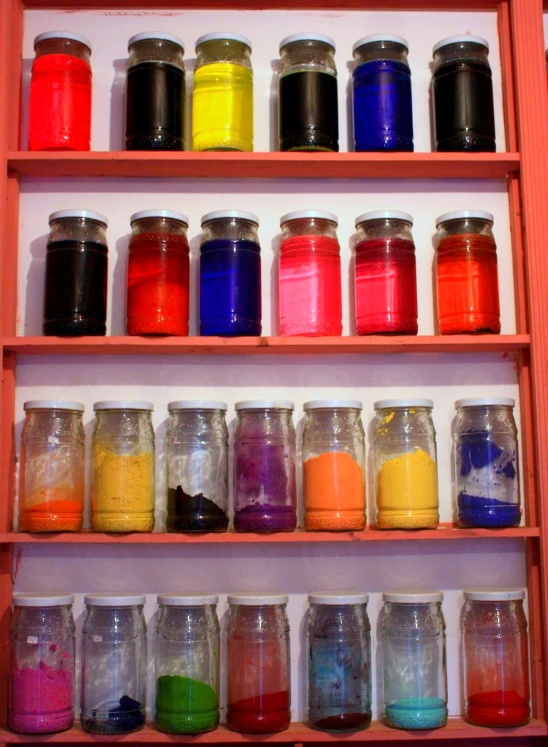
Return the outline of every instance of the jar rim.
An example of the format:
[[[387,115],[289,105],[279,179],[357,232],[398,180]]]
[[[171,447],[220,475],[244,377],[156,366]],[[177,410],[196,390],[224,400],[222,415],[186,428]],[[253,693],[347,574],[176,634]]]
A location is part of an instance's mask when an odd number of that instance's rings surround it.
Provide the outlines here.
[[[402,399],[391,399],[381,400],[374,402],[374,409],[379,410],[387,408],[393,409],[404,408],[422,407],[429,408],[433,408],[434,404],[433,400],[425,398],[404,398]]]
[[[227,403],[219,401],[193,400],[188,401],[183,400],[169,402],[167,408],[169,412],[181,410],[216,410],[227,411],[228,407]]]
[[[391,590],[383,593],[383,601],[391,603],[404,603],[408,604],[421,603],[427,603],[442,602],[444,597],[443,591],[424,590]]]
[[[383,219],[394,219],[403,221],[413,226],[413,218],[409,213],[401,211],[385,210],[380,210],[376,211],[369,211],[358,216],[355,220],[355,227],[357,228],[359,224],[366,222]]]
[[[363,410],[363,404],[360,400],[344,399],[327,399],[323,400],[316,400],[308,401],[303,404],[303,410],[306,411],[320,409],[354,409]]]
[[[108,220],[106,216],[97,212],[83,209],[67,209],[63,210],[60,210],[50,214],[48,221],[50,226],[54,221],[66,218],[78,218],[94,220],[102,224],[106,227],[108,227]]]
[[[88,48],[91,53],[92,49],[92,46],[89,40],[84,36],[77,33],[66,31],[52,31],[44,32],[36,36],[34,40],[34,50],[39,43],[52,39],[66,39],[79,42]]]
[[[296,405],[292,402],[287,400],[246,400],[242,401],[236,402],[235,407],[235,411],[246,410],[260,410],[264,409],[283,410],[289,410],[293,411]]]
[[[142,401],[116,400],[110,400],[108,401],[101,401],[94,403],[93,408],[94,411],[110,410],[135,410],[154,411],[154,404],[150,402]]]
[[[515,407],[515,399],[508,397],[477,397],[475,398],[470,398],[460,399],[455,402],[455,409],[470,407],[477,407],[494,405],[495,406],[502,406]]]
[[[369,594],[365,592],[346,590],[345,591],[335,592],[322,591],[318,592],[310,592],[308,595],[309,604],[313,604],[333,606],[342,605],[367,604],[369,601]]]
[[[493,224],[494,222],[494,217],[490,212],[479,210],[462,210],[460,211],[455,211],[444,213],[436,218],[436,229],[440,225],[449,221],[465,219],[478,219],[485,220]]]
[[[166,218],[178,221],[184,224],[188,229],[189,223],[189,218],[184,214],[176,211],[161,209],[144,209],[146,210],[138,211],[130,216],[130,225],[140,220],[148,218]]]
[[[24,607],[45,607],[68,606],[74,604],[74,596],[72,593],[62,594],[35,592],[14,592],[12,601],[13,606]]]
[[[482,46],[489,51],[489,44],[487,40],[479,36],[465,34],[458,35],[447,37],[441,40],[434,45],[432,52],[433,55],[443,47],[458,43],[470,43]]]
[[[208,222],[219,219],[233,218],[245,220],[253,223],[259,226],[259,219],[255,214],[246,211],[232,210],[218,210],[204,214],[201,219],[201,225],[202,227]]]
[[[338,217],[331,212],[319,210],[299,210],[297,211],[293,211],[283,215],[280,220],[280,226],[288,222],[301,219],[312,218],[327,220],[333,222],[338,227]]]
[[[25,411],[41,409],[45,409],[84,412],[85,408],[85,404],[74,401],[50,400],[32,400],[24,402],[23,407]]]
[[[293,43],[304,41],[316,41],[324,43],[329,46],[336,52],[336,45],[334,40],[327,35],[314,32],[301,32],[286,37],[279,43],[279,52],[281,53],[282,49]]]
[[[243,43],[245,45],[252,51],[252,43],[247,37],[239,33],[227,32],[211,32],[201,36],[196,40],[195,47],[195,51],[197,51],[199,46],[209,41],[222,40],[235,41]]]
[[[212,605],[218,604],[219,598],[217,594],[208,594],[208,593],[192,595],[175,593],[161,593],[157,595],[157,603],[160,605],[179,607],[190,607]]]
[[[140,32],[130,37],[128,41],[128,52],[132,45],[138,42],[148,40],[152,40],[169,41],[181,47],[184,54],[184,43],[178,36],[164,32]]]
[[[354,43],[352,50],[353,56],[360,47],[380,42],[390,42],[398,44],[404,47],[409,52],[409,45],[406,39],[398,35],[384,34],[374,34],[363,37]]]
[[[144,605],[147,597],[143,594],[135,594],[123,593],[119,594],[109,593],[94,593],[92,594],[86,594],[84,598],[84,602],[86,606],[110,607],[127,607]]]
[[[288,594],[272,592],[236,592],[228,594],[227,599],[229,605],[250,606],[272,606],[286,604],[288,603]]]
[[[463,595],[465,600],[474,601],[512,601],[525,599],[525,590],[516,588],[508,589],[499,588],[497,589],[469,589],[463,590]]]

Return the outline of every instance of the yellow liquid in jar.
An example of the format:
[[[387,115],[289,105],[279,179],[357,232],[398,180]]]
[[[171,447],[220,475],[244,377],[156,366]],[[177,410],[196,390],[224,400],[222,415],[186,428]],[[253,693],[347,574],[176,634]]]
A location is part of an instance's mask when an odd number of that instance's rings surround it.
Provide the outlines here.
[[[194,72],[192,139],[193,151],[217,150],[253,151],[253,72],[242,65],[226,62],[216,62],[201,66]]]

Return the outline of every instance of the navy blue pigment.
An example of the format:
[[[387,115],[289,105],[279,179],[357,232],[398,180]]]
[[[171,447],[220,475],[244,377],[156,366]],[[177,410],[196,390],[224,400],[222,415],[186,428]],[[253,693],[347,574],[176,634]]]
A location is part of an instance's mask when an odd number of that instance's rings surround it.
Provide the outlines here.
[[[261,283],[260,246],[255,242],[244,240],[215,239],[201,244],[200,277],[200,333],[204,336],[253,336],[261,334]]]
[[[361,64],[355,69],[353,78],[354,94],[354,142],[356,152],[377,151],[413,151],[413,131],[410,68],[401,62],[392,60],[373,60]]]
[[[462,491],[458,496],[458,506],[459,526],[464,527],[503,528],[519,526],[521,515],[520,506],[491,498],[483,498],[469,495]]]

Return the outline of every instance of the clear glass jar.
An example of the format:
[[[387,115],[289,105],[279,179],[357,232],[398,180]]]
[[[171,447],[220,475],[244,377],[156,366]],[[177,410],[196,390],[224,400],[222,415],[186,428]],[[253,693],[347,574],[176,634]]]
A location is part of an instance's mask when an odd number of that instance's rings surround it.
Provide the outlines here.
[[[158,594],[159,613],[156,630],[155,670],[156,682],[156,707],[155,726],[161,731],[173,734],[198,734],[214,730],[219,724],[219,626],[216,611],[218,595],[196,595]]]
[[[91,527],[93,531],[108,532],[151,532],[154,527],[155,484],[154,477],[155,442],[151,414],[154,408],[151,402],[121,400],[117,401],[103,401],[93,404],[96,415],[92,439]]]
[[[84,405],[78,402],[50,400],[34,400],[23,403],[26,415],[21,438],[19,508],[19,531],[35,532],[81,531],[83,523],[85,454],[85,436],[83,424]]]
[[[323,592],[309,593],[308,598],[310,606],[307,627],[308,693],[308,725],[315,729],[336,733],[356,731],[367,728],[371,720],[371,637],[367,606],[370,597],[367,593],[346,591],[341,593]]]
[[[145,595],[115,594],[87,594],[85,598],[86,610],[82,634],[81,724],[84,731],[95,734],[114,735],[139,731],[145,723],[147,652],[146,624],[143,612]]]
[[[257,216],[246,211],[224,210],[208,213],[201,218],[202,234],[200,249],[200,334],[204,336],[256,336],[261,334],[261,260],[258,233],[259,220]]]
[[[428,399],[389,399],[375,402],[376,416],[373,447],[374,451],[375,486],[377,513],[376,523],[378,529],[412,529],[437,528],[439,521],[439,510],[436,441],[436,436],[432,416],[433,401]]]
[[[38,35],[34,41],[35,58],[33,62],[30,90],[29,111],[29,151],[90,151],[92,84],[92,72],[90,64],[91,44],[83,35],[64,31],[50,31]]]
[[[280,332],[282,336],[302,335],[311,336],[340,336],[342,332],[342,312],[340,247],[337,236],[338,219],[333,213],[311,210],[288,213],[281,218],[282,238],[279,263],[279,298]]]
[[[172,335],[187,336],[189,329],[189,247],[187,239],[188,218],[184,214],[166,210],[144,210],[132,215],[130,219],[132,234],[129,242],[127,280],[127,335]]]
[[[253,151],[253,74],[251,62],[251,41],[241,34],[214,32],[200,37],[196,42],[196,63],[194,73],[192,121],[192,150],[197,151],[224,151],[228,150],[245,151]]]
[[[335,61],[335,43],[329,36],[313,33],[299,33],[286,38],[280,43],[279,104],[279,151],[339,151],[339,144],[337,71]]]
[[[418,330],[418,316],[415,249],[412,233],[413,219],[409,214],[395,211],[374,211],[358,216],[355,224],[357,235],[355,250],[355,286],[356,326],[358,335],[387,334],[417,335]]]
[[[530,705],[527,622],[523,607],[525,593],[523,589],[464,590],[465,602],[461,617],[462,650],[464,679],[465,717],[472,724],[488,727],[516,727],[528,723],[530,715]]]
[[[434,729],[445,725],[447,718],[447,685],[445,635],[445,624],[441,604],[443,597],[442,592],[407,591],[391,591],[383,594],[384,606],[381,618],[381,639],[384,695],[383,704],[383,719],[387,725],[407,730]]]
[[[43,330],[45,336],[81,336],[106,334],[108,267],[108,251],[106,235],[108,220],[104,215],[88,210],[62,210],[51,214],[49,218],[50,231],[46,251],[45,286]]]
[[[169,403],[168,410],[170,414],[166,437],[167,491],[167,532],[220,532],[228,530],[228,432],[225,416],[227,403],[212,401],[177,401]]]
[[[184,149],[185,74],[184,69],[184,47],[182,41],[176,36],[163,32],[143,32],[130,37],[128,44],[129,56],[127,74],[126,109],[126,127],[125,144],[126,150],[161,150],[180,151]]]
[[[75,626],[72,613],[73,594],[14,593],[13,598],[13,614],[11,624],[11,669],[9,683],[9,728],[17,733],[42,734],[59,732],[72,728],[74,715]]]
[[[500,528],[519,526],[521,516],[519,486],[519,458],[517,430],[513,415],[514,400],[506,397],[482,397],[458,400],[455,404],[457,415],[454,429],[455,489],[459,526],[466,527]]]
[[[290,632],[286,609],[288,598],[286,594],[265,594],[239,593],[228,595],[229,611],[227,627],[227,671],[228,675],[227,704],[227,726],[234,731],[245,733],[270,733],[287,729],[290,722]]]
[[[500,315],[496,245],[492,230],[494,217],[486,211],[465,210],[441,215],[436,219],[435,252],[435,270],[438,326],[440,334],[479,333],[500,334]]]
[[[362,403],[356,400],[316,400],[304,403],[305,418],[302,447],[305,518],[305,529],[313,531],[336,531],[363,530],[365,526],[365,435],[361,419]]]
[[[260,400],[250,400],[235,403],[237,418],[234,434],[234,472],[233,477],[234,529],[241,532],[292,532],[296,526],[296,436],[292,415],[294,404],[288,401]]]

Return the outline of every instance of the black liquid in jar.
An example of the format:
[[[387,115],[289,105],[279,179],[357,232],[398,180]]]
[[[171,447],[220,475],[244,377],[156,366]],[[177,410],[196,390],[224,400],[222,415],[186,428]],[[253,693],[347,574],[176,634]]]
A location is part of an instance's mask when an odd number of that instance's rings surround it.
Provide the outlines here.
[[[43,332],[47,336],[106,335],[108,252],[106,245],[91,241],[62,240],[50,242],[47,246],[44,315]]]
[[[279,83],[279,127],[281,151],[302,150],[339,151],[337,77],[328,73],[313,71],[298,71],[281,76]]]
[[[146,61],[128,68],[127,81],[126,150],[184,150],[184,103],[185,99],[184,74],[181,69],[167,63],[156,61]]]

